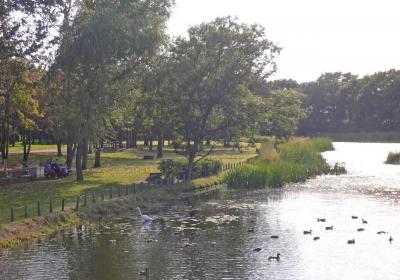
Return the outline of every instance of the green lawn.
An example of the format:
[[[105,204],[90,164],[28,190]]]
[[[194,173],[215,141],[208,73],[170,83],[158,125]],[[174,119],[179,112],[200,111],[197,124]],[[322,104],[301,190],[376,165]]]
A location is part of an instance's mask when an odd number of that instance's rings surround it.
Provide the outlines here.
[[[145,180],[149,173],[158,171],[158,166],[159,160],[156,159],[147,161],[142,160],[143,155],[154,154],[156,152],[149,152],[146,150],[140,149],[135,151],[107,152],[102,153],[102,167],[98,169],[91,169],[84,172],[85,179],[84,182],[76,182],[74,176],[64,179],[52,179],[9,185],[0,187],[0,220],[3,222],[9,221],[10,211],[10,207],[14,207],[16,219],[22,218],[24,211],[23,207],[25,202],[28,203],[29,213],[37,213],[37,201],[41,201],[42,214],[48,213],[49,197],[53,198],[54,207],[58,212],[62,198],[66,198],[67,204],[72,206],[77,196],[89,191],[94,190],[106,190],[106,195],[108,198],[109,188],[113,186],[115,194],[118,187],[132,186],[133,184]],[[255,155],[255,148],[246,149],[240,153],[237,149],[217,147],[209,157],[210,158],[221,160],[224,164],[240,162]],[[56,154],[47,152],[31,154],[31,162],[38,161],[43,162],[50,157],[54,158]],[[175,154],[171,149],[166,149],[165,158],[179,158],[184,156]],[[21,154],[10,155],[10,162],[17,163],[21,160]],[[89,155],[89,166],[93,166],[93,156]],[[197,179],[199,183],[207,179]],[[63,156],[62,160],[66,160]]]

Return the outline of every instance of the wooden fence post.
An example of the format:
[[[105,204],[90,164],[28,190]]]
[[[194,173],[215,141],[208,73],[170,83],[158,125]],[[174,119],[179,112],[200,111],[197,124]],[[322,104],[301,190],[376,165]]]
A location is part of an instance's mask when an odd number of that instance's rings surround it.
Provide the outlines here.
[[[125,195],[128,196],[129,194],[129,190],[128,186],[126,186],[125,191]]]
[[[24,218],[28,218],[28,207],[26,201],[24,204]]]
[[[92,203],[95,204],[96,202],[96,195],[95,191],[92,191]]]
[[[111,186],[110,189],[109,198],[112,199],[113,197],[113,189]]]
[[[41,205],[39,200],[37,203],[37,212],[38,216],[41,216]]]
[[[63,198],[62,201],[61,207],[61,211],[64,212],[65,206],[65,198]]]
[[[84,193],[84,200],[83,207],[86,207],[87,205],[87,193]]]
[[[76,205],[75,210],[78,211],[79,210],[79,206],[80,198],[78,195],[76,198]]]
[[[10,209],[10,222],[14,222],[14,210],[12,206]]]
[[[53,213],[53,201],[51,197],[49,199],[49,212],[50,214]]]
[[[101,200],[104,201],[104,189],[102,189],[101,192]]]

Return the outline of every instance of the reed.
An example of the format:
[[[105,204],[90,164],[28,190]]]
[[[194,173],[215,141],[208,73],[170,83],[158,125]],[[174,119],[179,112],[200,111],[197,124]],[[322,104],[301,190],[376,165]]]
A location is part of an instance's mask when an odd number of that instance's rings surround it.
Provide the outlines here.
[[[278,147],[279,153],[273,152],[267,144],[263,145],[259,157],[240,167],[232,170],[225,175],[224,180],[229,188],[263,188],[267,186],[272,187],[281,187],[285,184],[293,182],[303,182],[307,179],[314,176],[329,172],[330,168],[320,153],[324,151],[333,149],[332,143],[326,138],[308,139],[306,141],[297,141],[293,143],[289,143],[283,144]]]

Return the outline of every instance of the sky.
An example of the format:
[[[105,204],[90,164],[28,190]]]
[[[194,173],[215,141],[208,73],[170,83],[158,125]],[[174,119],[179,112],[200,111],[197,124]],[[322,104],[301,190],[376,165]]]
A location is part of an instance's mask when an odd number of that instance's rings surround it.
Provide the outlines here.
[[[350,72],[361,76],[395,68],[400,70],[400,0],[394,0],[227,0],[177,0],[168,24],[169,34],[173,36],[185,35],[189,27],[204,22],[211,21],[216,17],[229,15],[238,17],[239,21],[251,24],[256,23],[266,27],[266,37],[284,49],[277,59],[278,71],[271,79],[291,78],[301,82],[316,80],[322,73],[339,71],[344,72]]]

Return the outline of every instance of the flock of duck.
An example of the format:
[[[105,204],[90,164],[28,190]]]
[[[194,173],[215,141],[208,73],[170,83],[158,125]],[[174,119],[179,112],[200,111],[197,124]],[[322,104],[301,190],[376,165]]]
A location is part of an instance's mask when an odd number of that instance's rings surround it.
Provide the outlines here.
[[[275,256],[269,256],[268,259],[270,261],[274,260],[279,261],[280,259],[280,253],[276,253],[278,254]],[[323,223],[327,222],[325,218],[317,218],[317,222],[319,223]],[[312,231],[311,229],[309,230],[304,230],[303,233],[305,235],[312,235]],[[347,244],[355,244],[355,238],[354,238],[347,241]],[[377,234],[380,235],[388,234],[388,232],[384,231],[378,231]],[[333,230],[333,225],[329,226],[325,226],[325,230]],[[365,231],[365,228],[361,227],[357,228],[357,232],[361,232]],[[361,219],[361,223],[364,225],[368,224],[368,221],[364,219]],[[391,235],[388,240],[390,244],[394,241],[393,237]],[[269,237],[272,239],[277,239],[280,237],[276,235],[273,235]],[[320,236],[314,236],[313,239],[315,241],[320,240]],[[262,249],[260,248],[256,248],[252,250],[259,253]],[[358,216],[351,216],[351,219],[356,220],[358,219]],[[249,233],[254,232],[254,229],[249,229],[248,231]]]

